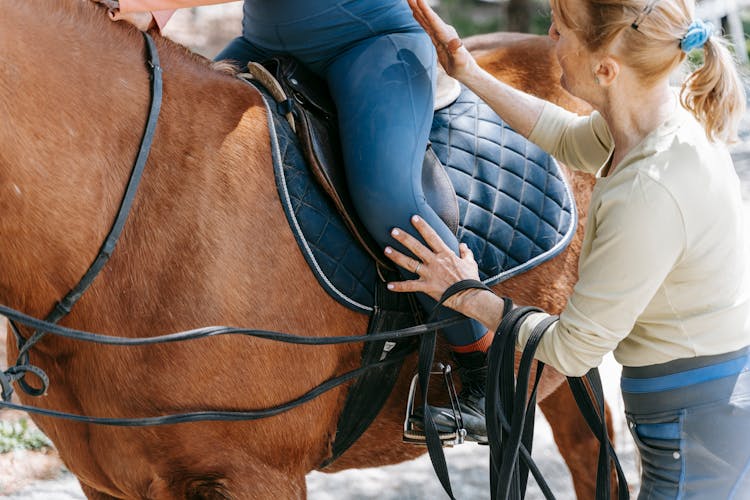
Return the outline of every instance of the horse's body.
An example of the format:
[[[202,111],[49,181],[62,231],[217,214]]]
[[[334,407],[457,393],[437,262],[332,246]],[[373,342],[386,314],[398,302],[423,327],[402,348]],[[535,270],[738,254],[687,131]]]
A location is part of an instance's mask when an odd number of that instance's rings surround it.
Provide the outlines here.
[[[153,149],[128,223],[112,259],[62,325],[134,338],[221,324],[321,336],[351,335],[366,330],[367,318],[340,306],[319,286],[300,253],[277,198],[272,172],[265,108],[257,91],[162,38],[157,42],[164,71],[164,101]],[[141,34],[129,27],[109,22],[103,12],[86,1],[5,0],[0,29],[0,302],[40,318],[77,282],[95,256],[113,220],[135,156],[147,115],[149,88]],[[305,496],[305,475],[327,458],[346,391],[341,387],[287,413],[254,422],[184,424],[153,428],[115,428],[35,417],[89,497],[198,498],[296,498]],[[211,409],[239,410],[269,407],[293,399],[324,380],[358,366],[361,346],[295,346],[256,339],[225,337],[140,348],[108,347],[48,337],[32,350],[31,361],[45,370],[53,383],[46,397],[20,397],[24,403],[95,416],[139,417]],[[556,66],[545,38],[508,37],[480,59],[491,70],[502,73],[520,85],[572,107],[575,103],[559,89]],[[401,444],[400,428],[413,358],[375,423],[330,470],[394,463],[418,456],[424,449]],[[574,474],[579,494],[592,484],[595,440],[586,432],[560,375],[549,373],[539,398]],[[580,233],[566,253],[501,286],[517,301],[560,311],[575,280]],[[587,207],[590,180],[572,176],[580,213]],[[9,363],[18,351],[9,339]]]

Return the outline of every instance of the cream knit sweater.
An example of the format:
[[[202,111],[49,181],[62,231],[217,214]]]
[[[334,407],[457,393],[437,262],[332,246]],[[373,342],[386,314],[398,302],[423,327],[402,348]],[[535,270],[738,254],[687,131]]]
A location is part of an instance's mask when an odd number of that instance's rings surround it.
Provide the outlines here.
[[[750,344],[750,264],[748,260],[746,227],[738,177],[725,146],[711,143],[693,115],[678,105],[673,115],[636,146],[611,173],[603,175],[614,145],[604,119],[596,112],[584,118],[547,103],[529,138],[568,166],[598,175],[591,201],[579,263],[579,280],[558,322],[552,325],[539,346],[536,357],[567,375],[579,376],[600,363],[604,355],[612,350],[617,361],[626,366],[643,366],[683,358],[729,352]],[[533,327],[547,315],[535,314],[523,324],[517,347],[523,347]]]

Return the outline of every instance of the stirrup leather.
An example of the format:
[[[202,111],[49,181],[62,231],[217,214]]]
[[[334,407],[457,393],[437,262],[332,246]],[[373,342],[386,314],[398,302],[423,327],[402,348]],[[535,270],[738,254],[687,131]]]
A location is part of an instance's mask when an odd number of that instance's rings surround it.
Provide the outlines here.
[[[442,376],[447,391],[454,420],[458,424],[455,429],[449,432],[438,432],[438,436],[443,447],[450,447],[464,443],[467,433],[463,423],[463,419],[459,408],[458,395],[452,380],[452,370],[450,365],[439,363],[434,364],[430,375]],[[403,428],[403,442],[420,445],[426,445],[426,438],[423,424],[421,429],[414,424],[424,420],[414,410],[415,397],[418,384],[418,374],[414,374],[410,385]]]

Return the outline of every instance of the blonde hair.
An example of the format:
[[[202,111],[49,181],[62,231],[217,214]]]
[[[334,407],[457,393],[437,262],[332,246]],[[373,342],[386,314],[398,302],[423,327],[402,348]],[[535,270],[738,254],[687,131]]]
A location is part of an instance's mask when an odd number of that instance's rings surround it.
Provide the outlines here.
[[[669,76],[687,57],[680,45],[694,16],[694,0],[581,0],[585,7],[583,11],[574,13],[569,4],[569,0],[551,0],[553,10],[559,21],[576,32],[579,38],[589,51],[593,53],[616,46],[618,53],[624,57],[627,64],[637,72],[645,84],[654,83]],[[703,126],[709,139],[730,142],[736,140],[738,124],[745,110],[745,94],[740,74],[724,40],[717,36],[710,36],[704,46],[704,64],[688,75],[681,87],[680,98],[682,105],[691,112]]]

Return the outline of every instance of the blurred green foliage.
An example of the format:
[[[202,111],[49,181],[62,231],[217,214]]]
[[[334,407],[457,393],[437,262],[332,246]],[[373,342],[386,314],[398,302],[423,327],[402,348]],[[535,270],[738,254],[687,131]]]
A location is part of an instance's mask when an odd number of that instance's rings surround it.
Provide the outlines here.
[[[506,4],[477,0],[440,0],[439,6],[435,8],[442,18],[454,26],[460,35],[464,37],[476,34],[507,30],[507,17]],[[526,31],[530,33],[546,34],[548,29],[550,20],[548,0],[526,0],[531,11],[531,24]]]
[[[466,37],[476,34],[508,30],[507,21],[507,8],[508,2],[497,2],[478,0],[440,0],[436,9],[443,19],[453,25],[461,36]],[[540,34],[546,34],[551,20],[548,0],[516,0],[522,2],[526,2],[531,14],[529,28],[521,30],[529,33]],[[702,65],[703,61],[703,55],[702,51],[697,50],[690,53],[688,57],[690,65],[694,67]],[[744,33],[750,33],[750,10],[745,10],[741,15]],[[746,49],[750,57],[750,40],[746,41]],[[730,48],[734,49],[731,43]]]
[[[21,450],[25,449],[34,450],[38,450],[44,448],[51,448],[52,444],[46,436],[40,431],[34,427],[30,427],[27,419],[24,418],[14,422],[0,420],[0,453],[6,453],[15,450]]]

